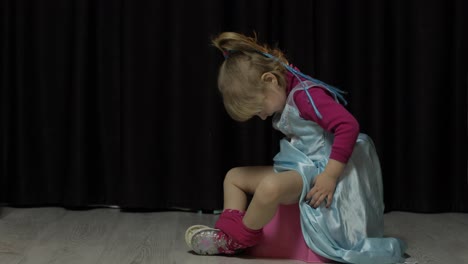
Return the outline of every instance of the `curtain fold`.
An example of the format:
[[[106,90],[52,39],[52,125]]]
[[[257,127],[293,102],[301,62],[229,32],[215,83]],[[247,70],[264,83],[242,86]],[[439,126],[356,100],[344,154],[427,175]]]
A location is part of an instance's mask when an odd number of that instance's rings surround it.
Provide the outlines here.
[[[68,1],[0,0],[0,203],[16,206],[43,206],[86,207],[100,205],[116,205],[126,209],[220,209],[222,205],[222,184],[225,173],[232,167],[250,165],[271,165],[282,135],[272,129],[270,121],[253,120],[243,123],[235,123],[227,115],[216,87],[217,70],[224,57],[210,44],[211,37],[223,31],[237,31],[251,35],[256,31],[260,40],[283,50],[291,62],[305,73],[347,91],[348,109],[360,121],[361,131],[371,136],[376,145],[383,171],[386,209],[419,212],[468,212],[467,131],[468,49],[468,5],[464,0],[358,1],[219,1],[209,0],[196,3],[192,1]]]

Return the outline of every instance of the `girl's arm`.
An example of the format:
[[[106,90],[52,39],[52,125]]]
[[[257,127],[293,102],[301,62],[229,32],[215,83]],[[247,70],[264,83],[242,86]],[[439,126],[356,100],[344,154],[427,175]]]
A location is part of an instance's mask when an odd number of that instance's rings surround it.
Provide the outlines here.
[[[325,169],[321,174],[317,175],[314,181],[314,186],[309,192],[306,197],[312,207],[317,207],[326,199],[326,206],[329,207],[332,201],[335,188],[338,179],[343,172],[347,162],[352,153],[359,131],[359,125],[355,118],[324,89],[317,87],[313,87],[308,90],[323,118],[321,119],[317,117],[304,91],[299,91],[293,96],[302,118],[316,122],[318,124],[327,131],[334,134],[334,140],[328,164],[326,165]]]
[[[306,91],[299,91],[294,94],[294,99],[299,110],[301,117],[307,120],[310,120],[318,124],[327,131],[334,134],[334,141],[332,147],[330,158],[346,164],[351,155],[357,138],[359,133],[359,124],[352,114],[348,112],[344,106],[335,101],[333,97],[327,91],[320,87],[312,87],[308,90],[318,110],[322,114],[322,119],[318,118],[305,92]]]

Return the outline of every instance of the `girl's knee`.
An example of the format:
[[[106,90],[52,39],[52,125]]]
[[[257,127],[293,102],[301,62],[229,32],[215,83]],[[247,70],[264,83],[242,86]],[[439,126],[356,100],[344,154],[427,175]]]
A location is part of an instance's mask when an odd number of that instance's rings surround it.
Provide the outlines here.
[[[282,189],[280,185],[280,182],[278,181],[273,177],[265,177],[260,183],[255,193],[256,196],[262,201],[266,203],[278,203],[281,198],[282,194],[282,192],[281,194]]]
[[[238,172],[242,169],[238,167],[237,167],[230,169],[226,174],[224,180],[224,184],[234,184],[239,177],[240,172]]]
[[[236,167],[229,170],[226,174],[224,181],[224,188],[229,187],[233,185],[247,193],[251,194],[255,193],[258,186],[261,181],[266,177],[268,177],[274,174],[272,167],[264,166],[250,167]]]

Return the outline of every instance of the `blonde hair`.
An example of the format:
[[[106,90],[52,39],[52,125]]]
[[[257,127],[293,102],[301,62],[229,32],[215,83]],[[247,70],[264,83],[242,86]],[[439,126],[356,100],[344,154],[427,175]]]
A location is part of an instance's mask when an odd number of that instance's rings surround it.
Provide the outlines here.
[[[279,86],[285,89],[286,85],[286,80],[285,76],[286,70],[281,63],[288,63],[282,51],[270,48],[266,45],[258,44],[256,35],[250,37],[234,32],[224,32],[212,39],[212,44],[221,51],[222,51],[226,58],[219,69],[218,80],[218,88],[221,93],[225,107],[228,113],[234,120],[241,121],[246,121],[262,110],[262,105],[264,98],[264,94],[265,84],[261,77],[264,73],[269,72],[275,75],[278,80]],[[261,53],[269,53],[278,59],[267,58]]]

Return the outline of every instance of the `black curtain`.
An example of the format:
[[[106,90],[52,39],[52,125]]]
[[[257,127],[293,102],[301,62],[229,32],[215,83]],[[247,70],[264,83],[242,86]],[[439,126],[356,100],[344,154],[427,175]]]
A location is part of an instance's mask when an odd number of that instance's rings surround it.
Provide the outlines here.
[[[0,0],[0,203],[12,206],[61,206],[69,208],[116,205],[126,209],[164,210],[176,208],[210,210],[222,208],[222,183],[225,174],[231,167],[249,165],[271,165],[282,135],[272,129],[270,121],[253,120],[243,123],[232,122],[224,110],[216,86],[217,69],[224,57],[210,45],[210,38],[223,31],[236,31],[251,35],[256,31],[260,40],[284,50],[290,61],[304,72],[347,91],[348,108],[360,122],[362,132],[368,134],[374,139],[382,166],[386,209],[416,212],[468,212],[467,131],[468,49],[467,2],[463,0],[438,1],[434,0],[386,1],[382,0],[342,1],[338,0],[262,1],[137,1],[55,0],[45,1],[23,0]]]

